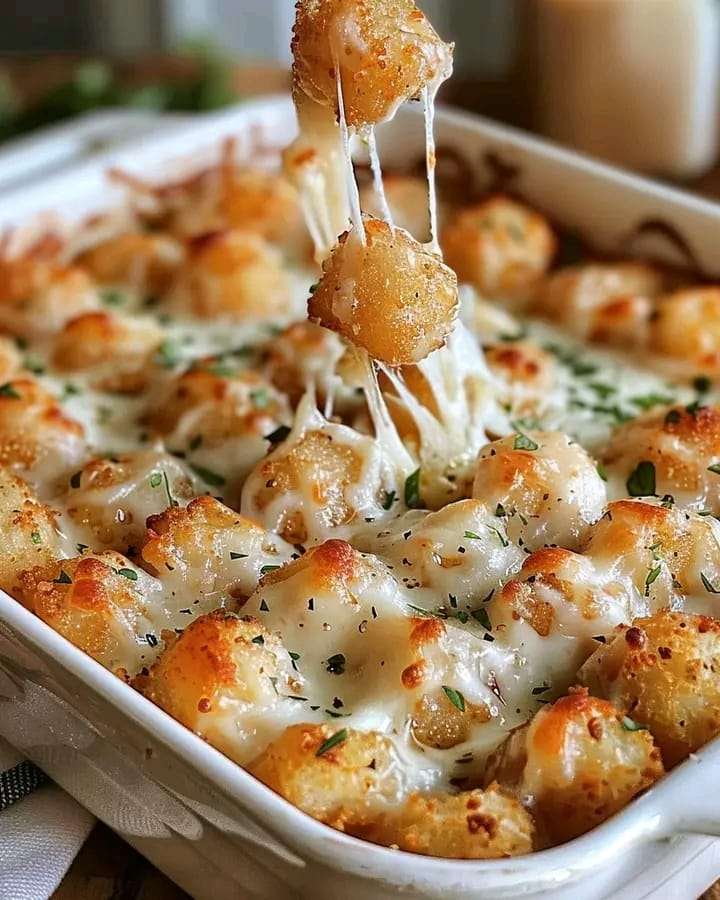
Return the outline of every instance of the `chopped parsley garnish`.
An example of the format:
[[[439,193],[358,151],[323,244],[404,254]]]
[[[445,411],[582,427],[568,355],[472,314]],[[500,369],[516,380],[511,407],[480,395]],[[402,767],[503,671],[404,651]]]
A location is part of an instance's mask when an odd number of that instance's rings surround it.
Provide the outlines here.
[[[502,547],[508,547],[510,542],[505,535],[503,535],[501,531],[493,526],[487,525],[486,527],[497,536],[501,543]]]
[[[497,517],[506,517],[507,513],[504,507],[501,503],[498,503],[496,507],[494,515]]]
[[[68,382],[64,384],[61,399],[66,399],[72,396],[80,395],[81,389],[73,383]]]
[[[109,288],[111,289],[103,289],[100,293],[100,297],[101,301],[104,305],[112,307],[121,305],[125,302],[126,296],[124,293],[118,290]]]
[[[666,425],[676,424],[680,422],[681,418],[681,413],[676,409],[671,409],[666,415],[664,421]]]
[[[54,583],[59,584],[71,584],[72,580],[70,576],[61,568],[58,578],[54,579]]]
[[[269,403],[269,396],[267,390],[263,389],[259,389],[250,392],[250,399],[254,406],[259,409],[263,409],[267,407]]]
[[[146,633],[145,637],[147,642],[149,646],[154,647],[158,646],[158,639],[154,634],[150,633]]]
[[[76,546],[78,552],[82,554],[85,550],[89,549],[89,545],[86,545],[82,543],[77,543]]]
[[[475,532],[466,530],[464,533],[465,538],[473,540],[480,540],[481,536]]]
[[[279,565],[265,565],[261,567],[260,572],[261,575],[267,574],[271,572],[275,571],[281,568]]]
[[[700,573],[701,580],[705,589],[708,593],[715,594],[720,594],[720,588],[716,588],[703,572]]]
[[[193,472],[207,484],[216,487],[222,487],[226,482],[225,477],[205,467],[194,464],[190,464],[190,467]]]
[[[706,376],[701,375],[694,378],[692,383],[694,388],[698,393],[703,394],[709,392],[712,386],[712,381]]]
[[[596,470],[598,475],[602,481],[607,482],[608,478],[607,473],[603,464],[599,462],[596,466]]]
[[[656,406],[669,404],[675,401],[673,397],[656,393],[650,393],[630,398],[630,402],[642,410],[649,410]]]
[[[265,642],[262,634],[261,634],[259,635],[258,635],[252,639],[252,643],[263,646]]]
[[[618,391],[614,386],[596,382],[590,382],[587,386],[591,389],[603,400],[607,399]]]
[[[408,508],[413,509],[421,508],[422,504],[420,497],[420,479],[421,471],[419,467],[418,469],[406,478],[404,490],[405,503]]]
[[[383,491],[383,496],[381,502],[382,508],[387,511],[391,509],[392,506],[396,499],[396,493],[393,489],[392,491]]]
[[[230,559],[233,560],[248,558],[248,554],[241,553],[233,551],[230,551]]]
[[[654,496],[656,492],[656,478],[655,467],[653,463],[649,461],[641,461],[627,479],[626,486],[630,496]]]
[[[662,568],[661,564],[649,570],[648,574],[645,580],[645,597],[649,596],[649,589],[650,587],[660,575]]]
[[[478,622],[488,631],[492,631],[492,625],[487,610],[484,608],[479,608],[471,612],[472,617]]]
[[[533,696],[539,696],[545,693],[550,690],[550,686],[546,684],[542,684],[544,685],[538,686],[533,688],[531,692]]]
[[[161,485],[163,480],[161,472],[154,472],[150,475],[149,482],[151,487],[156,488]]]
[[[273,444],[279,444],[286,440],[291,432],[291,428],[286,425],[281,425],[269,434],[265,435],[265,439],[269,441]]]
[[[122,576],[126,578],[131,581],[138,581],[138,576],[137,572],[131,569],[127,568],[121,568],[117,570],[117,574]]]
[[[300,654],[293,651],[288,651],[292,666],[295,671],[299,671],[296,664],[300,658]]]
[[[647,727],[643,725],[638,723],[631,718],[627,716],[623,716],[621,720],[622,727],[627,731],[633,732],[638,731],[642,731],[647,730]]]
[[[39,532],[35,531],[34,530],[31,534],[31,539],[32,543],[36,544],[40,544],[41,542],[41,536]]]
[[[164,469],[162,473],[164,483],[169,506],[172,507],[176,507],[180,504],[173,497],[171,491],[168,477],[167,473]]]
[[[174,368],[181,360],[180,349],[177,344],[169,340],[165,340],[158,349],[158,361],[164,368]]]
[[[535,451],[539,449],[539,445],[529,437],[523,433],[518,433],[515,438],[513,448],[517,450]]]
[[[343,653],[338,653],[328,658],[326,666],[326,671],[331,674],[337,675],[341,675],[345,673],[346,658]]]
[[[465,712],[465,699],[461,692],[449,686],[443,685],[442,689],[449,701],[461,712]]]
[[[20,399],[20,394],[10,382],[6,382],[0,386],[0,397],[7,397],[15,399]]]
[[[709,466],[707,470],[715,474],[720,474],[720,463],[716,463]]]
[[[37,375],[42,375],[45,373],[46,369],[43,363],[35,357],[27,356],[23,363],[24,367],[34,374]]]
[[[348,734],[347,729],[344,728],[336,732],[322,743],[316,752],[315,756],[320,757],[335,747],[347,740]]]

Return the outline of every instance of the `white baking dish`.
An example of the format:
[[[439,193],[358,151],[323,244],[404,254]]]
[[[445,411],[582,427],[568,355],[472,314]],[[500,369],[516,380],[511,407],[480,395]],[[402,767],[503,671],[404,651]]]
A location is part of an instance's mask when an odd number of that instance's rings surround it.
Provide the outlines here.
[[[544,894],[559,898],[655,897],[695,898],[720,872],[718,842],[698,835],[720,835],[720,809],[714,792],[720,781],[720,741],[714,742],[601,827],[567,845],[522,858],[488,862],[448,861],[408,855],[362,842],[333,831],[306,817],[95,663],[10,598],[0,592],[0,734],[21,749],[61,785],[197,898],[276,898],[302,896],[351,900],[400,896],[408,898],[506,898]],[[512,187],[568,226],[590,235],[604,250],[628,253],[626,237],[644,219],[661,219],[675,225],[706,270],[719,272],[720,207],[633,177],[476,118],[443,111],[437,123],[440,144],[455,146],[476,169],[480,180],[490,177],[485,155],[490,152],[518,170]],[[119,165],[141,176],[169,176],[171,158],[205,159],[217,152],[219,139],[233,133],[240,138],[241,151],[286,144],[294,132],[294,116],[288,98],[274,98],[210,117],[166,137],[153,137],[21,191],[5,194],[0,212],[0,225],[24,221],[48,208],[76,218],[112,204],[104,174],[109,165]],[[385,158],[397,162],[411,158],[422,149],[423,131],[416,112],[404,112],[382,134]],[[660,241],[651,249],[672,262],[673,247]]]

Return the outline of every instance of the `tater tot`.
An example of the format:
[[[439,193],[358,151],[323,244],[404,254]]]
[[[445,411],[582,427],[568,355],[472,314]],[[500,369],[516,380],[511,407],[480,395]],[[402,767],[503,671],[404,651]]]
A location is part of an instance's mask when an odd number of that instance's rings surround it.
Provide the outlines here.
[[[397,812],[387,814],[371,825],[362,836],[377,843],[396,847],[405,851],[429,856],[453,859],[487,859],[506,858],[531,852],[534,848],[535,827],[531,816],[517,799],[504,792],[494,784],[483,791],[476,790],[455,794],[413,794]]]
[[[528,299],[538,281],[548,270],[556,249],[556,239],[553,231],[544,216],[505,196],[496,196],[460,211],[444,229],[441,241],[447,262],[456,272],[460,281],[472,284],[484,296],[497,299]]]
[[[401,793],[404,779],[392,742],[386,737],[376,732],[362,732],[332,724],[321,725],[299,724],[287,729],[246,767],[252,774],[293,804],[313,817],[342,831],[355,831],[369,822]]]
[[[696,370],[714,372],[720,371],[720,287],[693,287],[659,298],[656,304],[650,330],[650,347],[655,352],[685,361]]]
[[[31,378],[16,378],[0,386],[0,463],[25,476],[33,483],[42,483],[44,488],[50,486],[61,474],[78,465],[87,452],[82,425],[64,414],[60,405],[52,395]]]
[[[430,218],[428,200],[428,184],[426,179],[399,173],[389,172],[383,176],[384,193],[395,225],[405,230],[420,242],[428,242],[430,238]],[[384,210],[374,186],[370,184],[362,188],[360,195],[361,208],[369,214],[378,218],[384,218]],[[441,205],[437,212],[441,223],[444,218],[445,208]]]
[[[176,594],[189,596],[228,595],[236,599],[246,598],[256,589],[263,569],[283,564],[289,560],[293,551],[283,540],[209,496],[202,496],[191,501],[186,508],[173,507],[148,519],[147,530],[140,552],[143,564]]]
[[[579,338],[631,346],[642,346],[646,343],[652,310],[652,299],[660,294],[664,286],[664,278],[661,272],[649,264],[638,262],[605,264],[582,264],[561,269],[551,275],[536,296],[535,308],[538,313],[561,324]]]
[[[209,319],[226,317],[251,322],[271,321],[287,316],[291,311],[291,288],[279,251],[257,234],[239,229],[229,229],[199,236],[190,243],[187,258],[168,297],[169,302],[173,309],[191,312],[200,317]]]
[[[77,527],[85,529],[91,537],[86,539],[94,546],[103,546],[126,551],[137,545],[144,535],[146,519],[161,512],[174,503],[186,502],[195,495],[193,480],[181,461],[159,449],[132,452],[111,457],[101,457],[92,459],[70,477],[64,500],[66,511]]]
[[[78,263],[89,271],[99,284],[110,286],[128,285],[134,290],[148,297],[156,298],[164,294],[169,287],[183,259],[184,250],[181,244],[168,235],[155,233],[127,232],[107,239],[89,249],[78,258]]]
[[[577,547],[592,523],[601,517],[606,500],[606,490],[595,464],[587,452],[567,435],[560,432],[534,432],[526,434],[519,433],[492,442],[480,450],[472,495],[496,511],[499,529],[517,543],[532,550],[548,543],[570,548]]]
[[[610,503],[604,515],[591,529],[584,550],[585,555],[592,560],[599,571],[611,573],[613,578],[625,581],[634,586],[637,597],[644,597],[645,610],[638,609],[636,615],[657,611],[664,607],[676,607],[684,601],[699,607],[693,611],[715,612],[717,605],[712,595],[707,592],[702,576],[712,584],[720,578],[720,544],[715,519],[657,501],[627,499]]]
[[[485,607],[488,622],[496,639],[517,650],[524,660],[524,681],[532,683],[543,700],[563,692],[573,683],[577,670],[594,651],[598,641],[620,623],[631,621],[637,610],[644,611],[642,596],[621,580],[610,578],[587,557],[561,548],[544,548],[527,557],[520,573],[504,585]]]
[[[54,629],[107,668],[123,677],[134,674],[144,665],[150,664],[157,655],[162,628],[167,624],[159,583],[118,553],[107,551],[101,554],[61,560],[25,571],[20,577],[20,597],[25,605]]]
[[[19,584],[18,577],[23,570],[48,564],[62,554],[62,541],[57,527],[55,510],[40,502],[27,483],[0,466],[0,533],[2,540],[0,547],[0,588],[11,593],[16,593]]]
[[[87,272],[80,267],[62,265],[54,258],[23,256],[15,258],[0,258],[0,327],[14,335],[25,338],[44,337],[57,331],[70,319],[88,311],[98,308],[99,300],[95,287]]]
[[[99,311],[85,314],[68,322],[56,338],[52,360],[57,368],[65,372],[81,371],[89,374],[99,390],[111,392],[132,394],[141,392],[146,386],[152,370],[151,359],[164,340],[164,331],[150,320]]]
[[[485,348],[485,358],[491,371],[501,379],[503,384],[502,398],[510,408],[510,415],[517,417],[536,417],[544,411],[551,397],[557,382],[557,367],[553,356],[534,342],[528,341],[517,341],[490,345]]]
[[[248,477],[243,488],[241,510],[294,545],[320,541],[333,536],[346,537],[366,519],[380,520],[388,514],[386,497],[399,490],[395,471],[390,467],[378,441],[346,426],[325,421],[316,410],[301,429],[296,428],[259,463]]]
[[[287,698],[301,690],[301,683],[294,673],[289,655],[278,638],[270,633],[256,620],[237,616],[218,610],[196,619],[181,635],[170,640],[149,672],[136,677],[134,684],[147,697],[187,727],[237,762],[242,764],[253,758],[281,729],[280,720],[292,718],[293,711],[301,712],[301,705]]]
[[[304,0],[298,3],[292,43],[294,83],[308,96],[337,112],[337,77],[341,80],[347,124],[352,127],[371,125],[387,120],[402,102],[418,97],[424,88],[448,77],[452,69],[452,48],[440,39],[424,15],[411,0]]]
[[[552,844],[563,843],[589,830],[623,808],[631,799],[658,779],[664,772],[659,752],[648,731],[636,730],[616,708],[606,701],[589,696],[586,689],[577,689],[549,706],[541,709],[529,724],[512,733],[490,761],[485,780],[514,789],[519,796],[526,799],[539,825]]]
[[[416,363],[443,345],[454,323],[458,305],[456,276],[439,258],[416,241],[408,234],[377,219],[365,218],[365,244],[354,230],[343,234],[337,247],[323,265],[323,274],[308,302],[308,311],[310,318],[339,333],[352,343],[365,349],[373,357],[392,366]]]
[[[687,407],[662,408],[648,413],[618,427],[601,455],[609,476],[620,479],[631,496],[667,495],[680,503],[702,509],[707,508],[712,514],[720,514],[720,476],[713,470],[720,461],[720,407],[713,405],[702,406],[694,404]]]
[[[637,619],[630,625],[620,626],[612,642],[598,648],[581,670],[580,678],[594,693],[608,699],[638,727],[647,727],[661,749],[665,767],[672,768],[720,732],[720,621],[708,617],[676,613],[664,610],[648,618]]]

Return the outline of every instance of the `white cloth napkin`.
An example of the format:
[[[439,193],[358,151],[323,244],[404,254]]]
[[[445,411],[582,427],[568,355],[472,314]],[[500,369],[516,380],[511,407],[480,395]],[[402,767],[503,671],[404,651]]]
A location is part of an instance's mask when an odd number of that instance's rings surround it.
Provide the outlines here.
[[[53,783],[46,783],[32,793],[0,812],[0,897],[4,900],[47,900],[55,890],[92,829],[95,818]],[[0,738],[0,773],[12,768],[23,759],[10,745]]]

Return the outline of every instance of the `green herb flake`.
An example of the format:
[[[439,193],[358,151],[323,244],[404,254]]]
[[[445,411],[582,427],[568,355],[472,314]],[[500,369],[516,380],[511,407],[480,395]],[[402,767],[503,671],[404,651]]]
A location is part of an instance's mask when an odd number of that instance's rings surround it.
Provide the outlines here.
[[[172,495],[168,477],[167,472],[163,469],[162,474],[169,507],[176,507],[179,505]]]
[[[539,445],[529,437],[523,433],[518,433],[515,438],[513,446],[515,450],[535,451],[539,449]]]
[[[16,399],[20,399],[20,393],[16,389],[10,381],[0,385],[0,397],[6,397]]]
[[[504,534],[498,529],[492,526],[488,525],[486,527],[497,536],[501,543],[502,547],[508,547],[510,542]]]
[[[639,396],[631,397],[629,401],[642,410],[649,410],[658,405],[667,405],[673,402],[674,398],[670,396],[656,393],[647,393],[649,394]]]
[[[259,389],[250,392],[250,399],[255,408],[260,409],[268,408],[270,399],[267,390],[263,389]]]
[[[652,584],[656,581],[660,574],[662,569],[662,565],[658,565],[651,569],[650,569],[645,580],[645,596],[649,596],[649,589]]]
[[[222,487],[226,482],[225,477],[205,467],[193,464],[190,464],[190,467],[193,472],[207,484],[213,487]]]
[[[448,699],[459,711],[464,713],[466,708],[465,699],[461,692],[449,686],[443,685],[442,689]]]
[[[471,612],[472,617],[478,622],[479,622],[486,631],[492,631],[492,626],[489,615],[486,609],[481,607]]]
[[[265,565],[261,567],[260,572],[261,575],[264,575],[282,568],[278,565]]]
[[[720,588],[716,588],[703,572],[700,573],[701,580],[705,589],[708,593],[715,594],[720,594]]]
[[[715,463],[717,464],[713,464],[708,467],[707,471],[711,472],[714,474],[720,474],[720,463]]]
[[[606,470],[602,463],[598,463],[596,466],[596,470],[598,475],[602,481],[607,482],[608,478]]]
[[[695,390],[700,394],[704,394],[710,391],[712,387],[712,381],[707,376],[699,375],[694,378],[692,383]]]
[[[420,481],[421,471],[419,467],[410,475],[406,478],[404,490],[405,503],[408,508],[413,509],[421,508],[422,504],[420,497]]]
[[[121,305],[126,301],[126,296],[122,291],[115,289],[110,288],[106,289],[103,289],[100,293],[101,302],[105,305],[111,307],[116,307]]]
[[[317,757],[321,757],[329,751],[340,744],[344,743],[347,739],[348,735],[347,729],[344,728],[336,732],[322,743],[314,755]]]
[[[264,645],[265,641],[263,635],[260,634],[253,638],[251,642],[258,645]]]
[[[117,570],[117,574],[122,576],[131,581],[138,581],[138,576],[137,572],[129,568],[121,568]]]
[[[33,544],[40,544],[42,541],[40,533],[34,530],[31,534],[31,540]]]
[[[54,579],[54,583],[59,584],[71,584],[72,582],[71,578],[65,571],[61,569],[58,578]]]
[[[149,482],[151,487],[156,488],[161,485],[163,480],[161,472],[154,472],[150,475]]]
[[[481,536],[475,532],[466,530],[464,533],[464,537],[468,539],[475,540],[480,540]]]
[[[496,507],[494,515],[501,518],[503,517],[507,517],[507,513],[504,507],[501,503],[498,503]]]
[[[165,340],[158,349],[158,362],[165,368],[174,368],[181,360],[180,349],[177,344],[169,340]]]
[[[248,554],[241,553],[233,551],[230,551],[230,559],[233,560],[243,559],[248,558]]]
[[[649,461],[641,461],[633,471],[627,480],[626,485],[629,495],[634,497],[643,496],[654,496],[656,493],[656,478],[655,467],[653,463]]]

